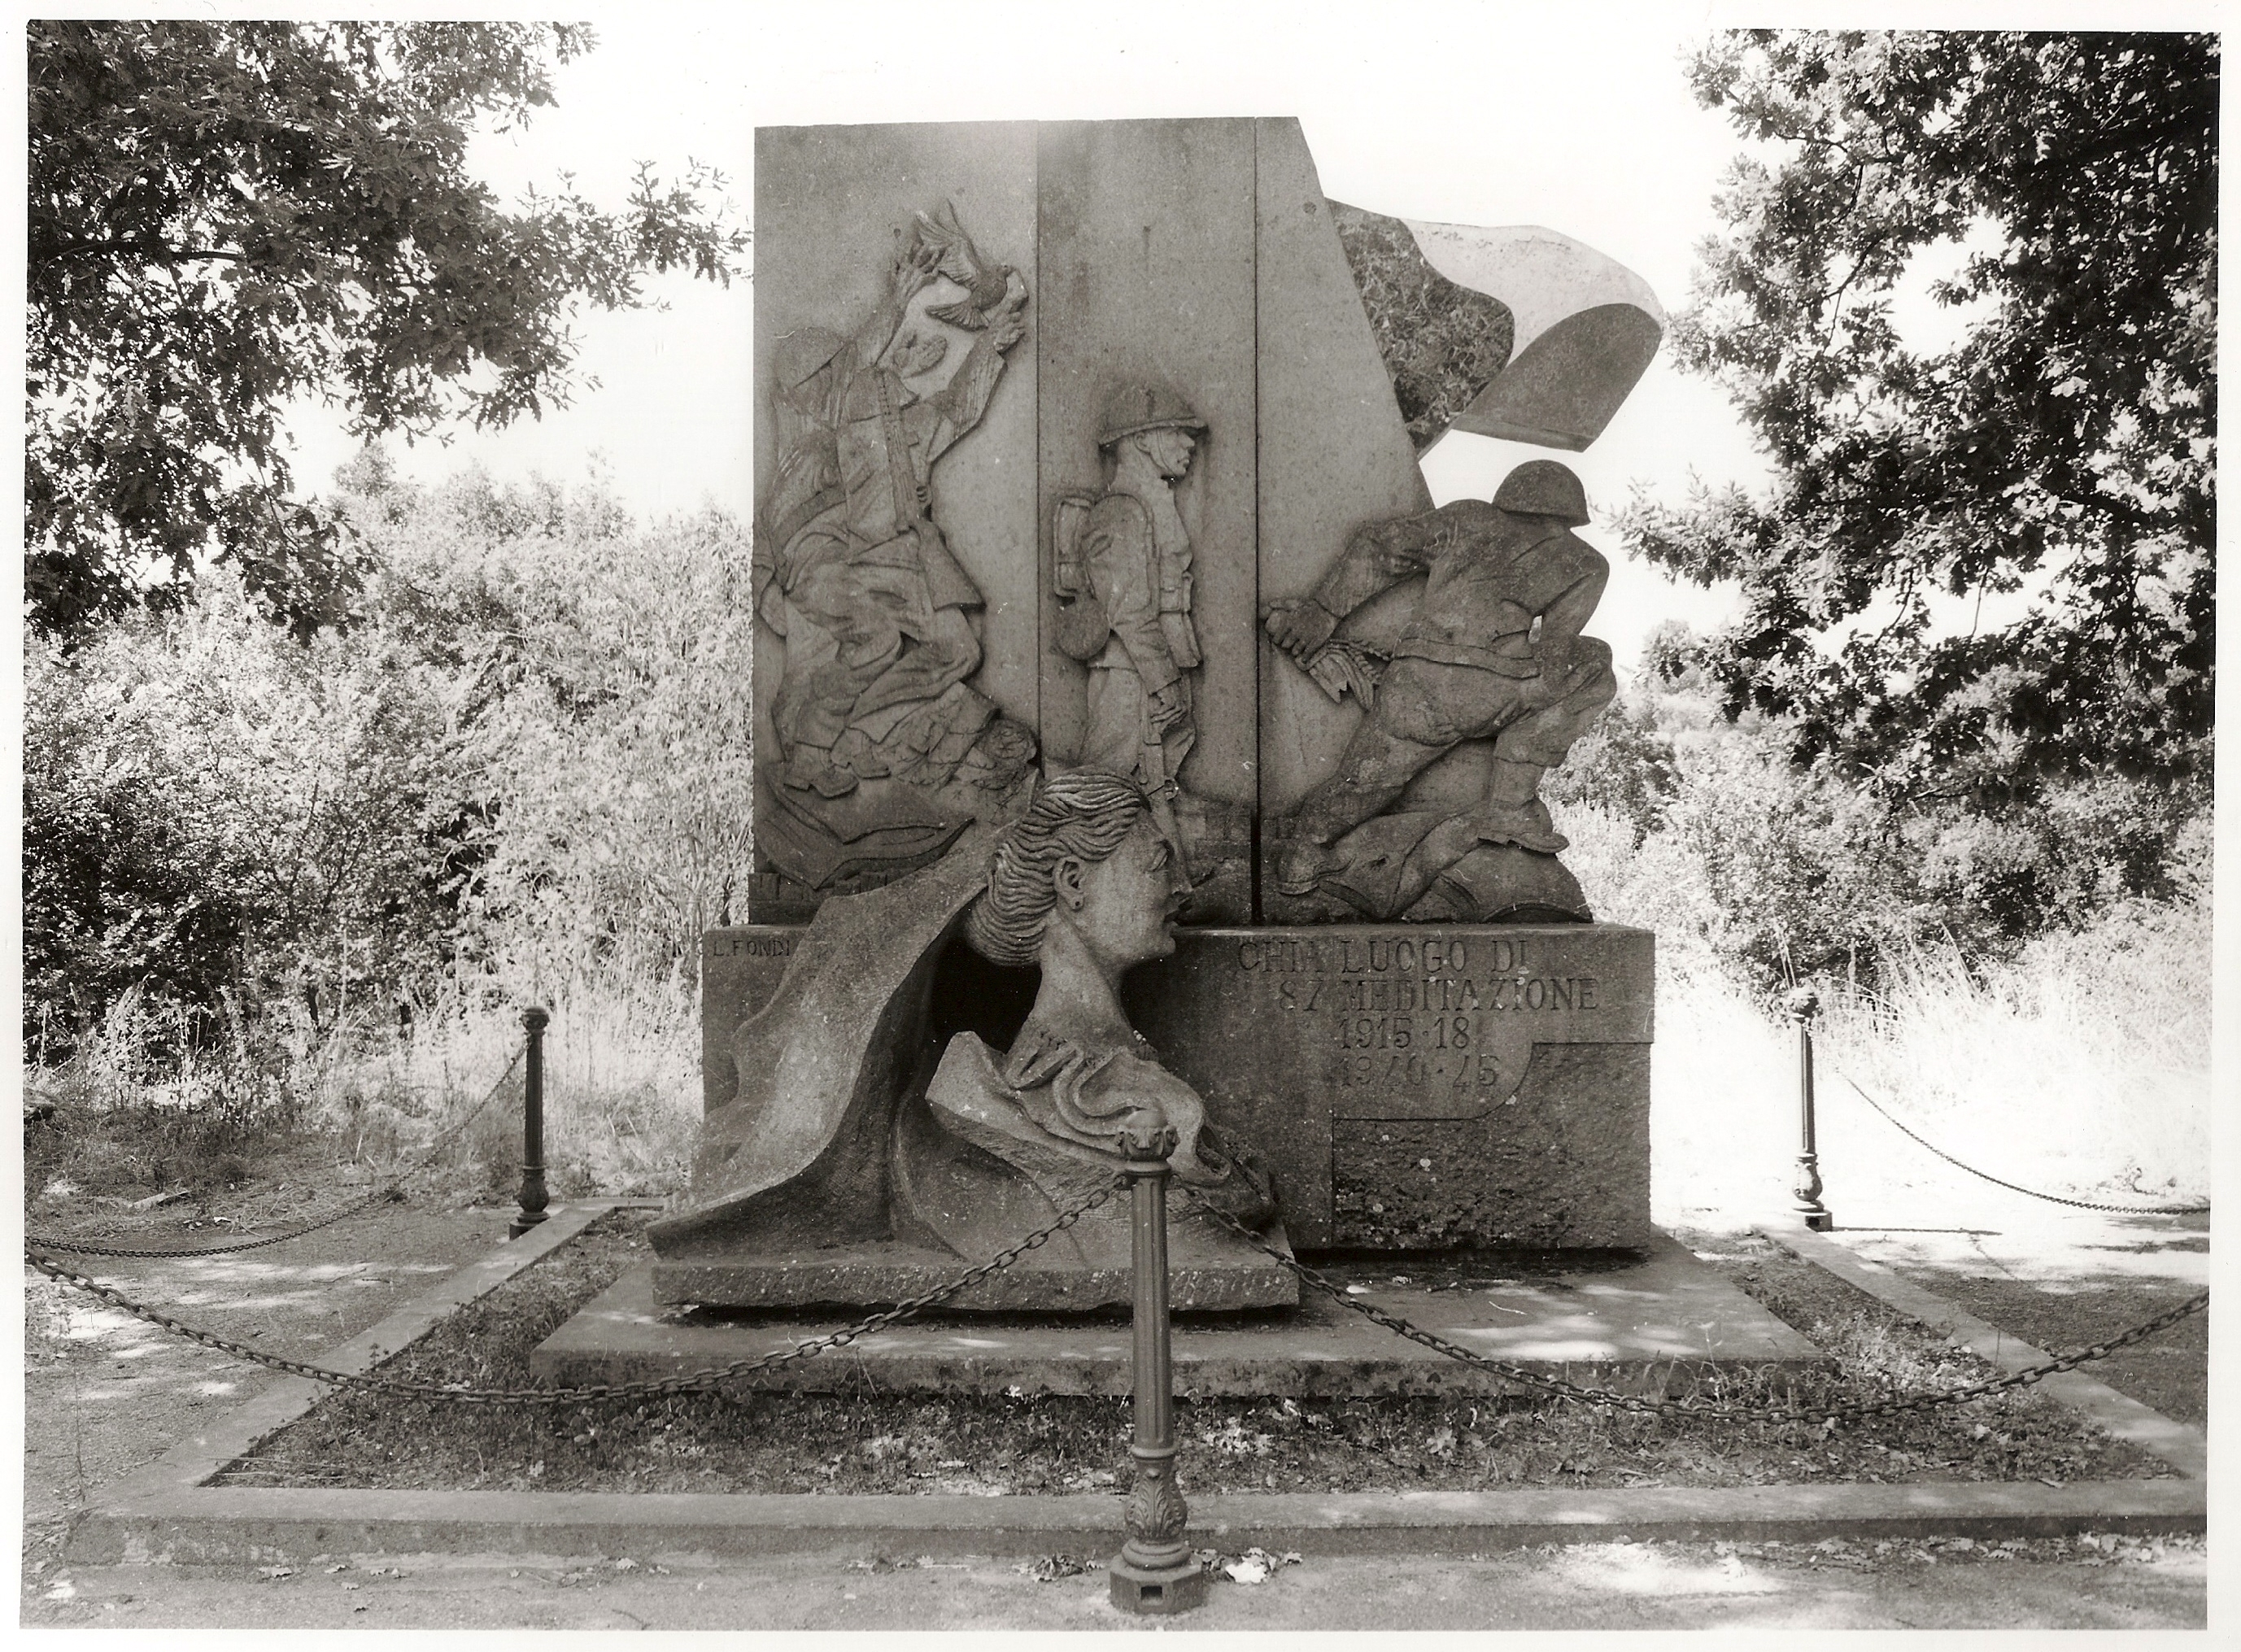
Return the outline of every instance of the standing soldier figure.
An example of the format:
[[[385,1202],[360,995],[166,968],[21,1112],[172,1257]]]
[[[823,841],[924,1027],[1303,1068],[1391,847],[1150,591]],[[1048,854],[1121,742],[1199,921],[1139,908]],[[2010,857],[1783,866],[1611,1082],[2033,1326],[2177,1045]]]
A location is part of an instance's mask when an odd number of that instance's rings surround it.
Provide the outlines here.
[[[1109,486],[1093,501],[1080,493],[1061,498],[1059,533],[1060,647],[1089,665],[1087,727],[1080,749],[1080,766],[1131,777],[1153,798],[1155,817],[1180,853],[1181,845],[1174,814],[1177,773],[1196,739],[1189,674],[1202,663],[1191,615],[1193,547],[1174,498],[1174,486],[1187,474],[1206,423],[1180,395],[1162,385],[1134,385],[1117,391],[1105,405],[1097,445],[1114,465]]]

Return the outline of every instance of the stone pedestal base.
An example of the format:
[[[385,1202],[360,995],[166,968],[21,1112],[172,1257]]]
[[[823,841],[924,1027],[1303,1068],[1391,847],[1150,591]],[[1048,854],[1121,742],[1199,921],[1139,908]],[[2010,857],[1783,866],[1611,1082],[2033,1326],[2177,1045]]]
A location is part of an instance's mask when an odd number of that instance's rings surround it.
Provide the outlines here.
[[[1148,1569],[1133,1566],[1118,1555],[1109,1564],[1111,1601],[1120,1609],[1140,1615],[1173,1615],[1194,1609],[1205,1604],[1210,1579],[1205,1568],[1188,1559],[1172,1568]]]
[[[1495,925],[1405,924],[1183,929],[1174,957],[1138,968],[1123,985],[1129,1015],[1170,1069],[1204,1097],[1209,1119],[1274,1171],[1283,1226],[1301,1249],[1639,1248],[1651,1242],[1649,1112],[1655,966],[1651,933],[1611,924]],[[706,940],[703,1008],[708,1104],[719,1105],[734,1093],[731,1031],[773,993],[800,932],[780,926],[712,931]],[[984,967],[975,998],[999,999],[1011,973]],[[1000,1048],[1009,1035],[990,1024],[986,1035]],[[1022,1017],[1033,991],[1015,993]]]
[[[1170,1068],[1204,1096],[1209,1118],[1270,1165],[1288,1230],[1301,1249],[1639,1248],[1651,1242],[1649,1118],[1654,960],[1650,933],[1616,925],[1404,925],[1200,930],[1181,934],[1175,956],[1138,970],[1124,986],[1129,1015]]]
[[[1578,1266],[1551,1273],[1547,1260],[1481,1255],[1320,1262],[1340,1283],[1361,1285],[1363,1300],[1460,1344],[1542,1374],[1647,1394],[1685,1393],[1744,1372],[1779,1381],[1830,1366],[1826,1355],[1678,1244],[1661,1234],[1638,1259],[1578,1257]],[[779,1390],[978,1394],[1129,1395],[1133,1371],[1132,1322],[1119,1308],[1100,1314],[1066,1316],[932,1313],[860,1339],[846,1353],[785,1365],[763,1381]],[[1294,1310],[1241,1315],[1176,1314],[1171,1341],[1174,1392],[1181,1397],[1447,1397],[1522,1394],[1521,1386],[1400,1337],[1311,1289]],[[687,1310],[656,1302],[648,1268],[632,1269],[561,1327],[531,1356],[531,1372],[554,1385],[578,1386],[672,1377],[782,1350],[853,1323],[862,1310]]]

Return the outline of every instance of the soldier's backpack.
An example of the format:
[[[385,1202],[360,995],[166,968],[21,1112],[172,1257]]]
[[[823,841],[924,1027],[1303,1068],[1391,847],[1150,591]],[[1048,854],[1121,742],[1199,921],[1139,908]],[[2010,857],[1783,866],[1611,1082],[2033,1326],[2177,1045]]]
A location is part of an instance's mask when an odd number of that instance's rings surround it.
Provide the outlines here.
[[[1089,517],[1102,494],[1077,488],[1060,490],[1054,501],[1052,520],[1053,569],[1052,588],[1055,599],[1055,641],[1061,652],[1078,661],[1092,661],[1102,652],[1111,637],[1110,615],[1088,583],[1081,541]]]

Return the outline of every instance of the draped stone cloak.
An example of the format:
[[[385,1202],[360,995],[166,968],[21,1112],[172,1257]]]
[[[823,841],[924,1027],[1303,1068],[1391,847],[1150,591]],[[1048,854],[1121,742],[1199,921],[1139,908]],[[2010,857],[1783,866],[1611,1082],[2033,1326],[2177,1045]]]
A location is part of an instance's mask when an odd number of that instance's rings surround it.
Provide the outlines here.
[[[962,1033],[937,1052],[928,1035],[934,975],[946,946],[986,884],[994,828],[979,827],[936,865],[875,891],[828,899],[804,932],[773,1000],[734,1033],[737,1098],[705,1120],[686,1207],[646,1229],[659,1258],[670,1262],[773,1261],[809,1252],[888,1241],[976,1261],[1055,1219],[1060,1209],[1111,1181],[1118,1154],[1100,1150],[1113,1114],[1173,1096],[1196,1114],[1196,1094],[1158,1066],[1148,1046],[1095,1060],[1071,1049],[1015,1049],[1001,1070],[979,1038]],[[1194,1212],[1177,1212],[1170,1234],[1183,1305],[1259,1306],[1297,1299],[1288,1281],[1249,1247]],[[1258,1227],[1275,1214],[1268,1174],[1206,1127],[1196,1131],[1197,1153],[1178,1155],[1178,1173],[1231,1215]],[[1131,1249],[1127,1201],[1119,1200],[1052,1239],[1040,1259],[1042,1267],[1105,1267],[1124,1282]],[[1259,1275],[1250,1296],[1198,1303],[1191,1270],[1241,1266]],[[1099,1080],[1118,1078],[1124,1094],[1092,1096]],[[1092,1122],[1087,1129],[1067,1125],[1067,1105]]]
[[[657,1253],[666,1258],[848,1244],[891,1237],[888,1160],[895,1114],[921,1057],[934,970],[944,946],[987,881],[991,829],[979,828],[934,865],[899,882],[860,894],[827,898],[803,933],[776,993],[733,1034],[739,1082],[736,1099],[704,1120],[686,1208],[647,1228]]]

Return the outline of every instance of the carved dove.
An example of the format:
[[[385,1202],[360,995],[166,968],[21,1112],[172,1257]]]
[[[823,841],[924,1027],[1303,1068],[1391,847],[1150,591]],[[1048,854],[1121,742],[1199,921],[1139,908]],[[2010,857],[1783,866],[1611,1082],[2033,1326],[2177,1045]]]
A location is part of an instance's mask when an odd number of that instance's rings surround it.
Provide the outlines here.
[[[968,298],[950,304],[928,306],[927,313],[934,320],[974,331],[983,330],[999,305],[1014,308],[1027,298],[1025,285],[1012,265],[989,264],[958,220],[953,204],[946,200],[931,216],[922,211],[916,215],[920,239],[938,255],[937,269],[940,274],[967,288]]]

